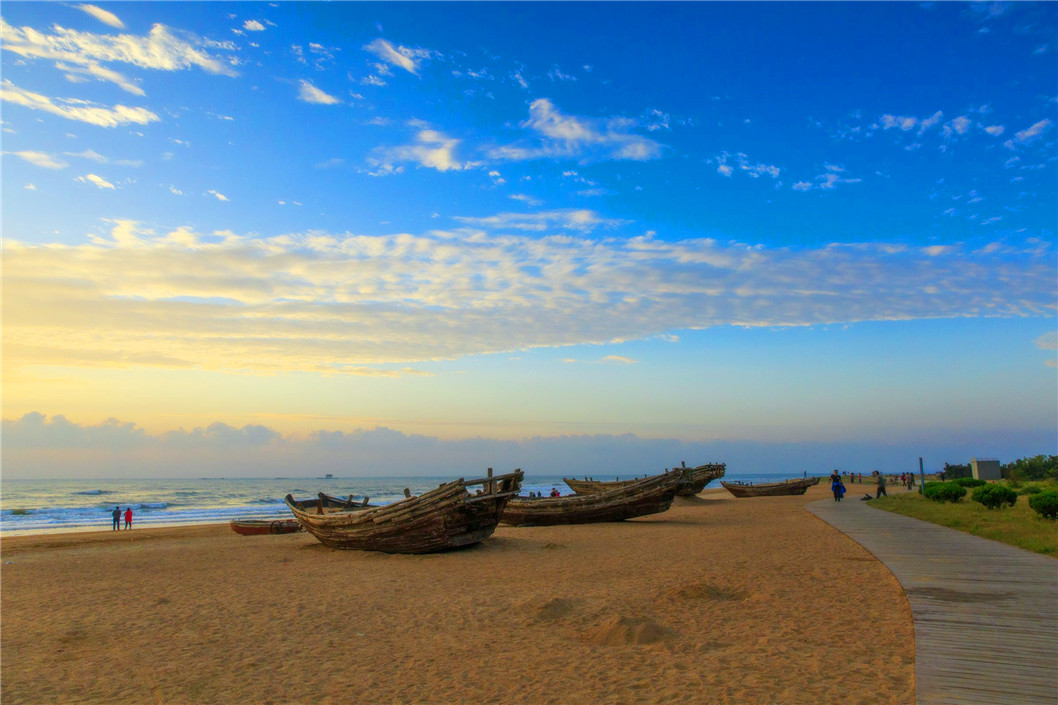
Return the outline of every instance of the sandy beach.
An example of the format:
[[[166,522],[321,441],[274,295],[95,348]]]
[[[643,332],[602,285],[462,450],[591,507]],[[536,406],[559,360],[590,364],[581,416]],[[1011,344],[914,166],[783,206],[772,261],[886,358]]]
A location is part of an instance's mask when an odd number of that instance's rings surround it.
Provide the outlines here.
[[[677,501],[667,513],[621,523],[563,527],[499,528],[491,539],[469,550],[421,556],[335,551],[306,534],[248,537],[236,535],[226,525],[4,538],[1,542],[0,696],[5,705],[53,703],[191,704],[230,703],[524,703],[528,704],[705,703],[912,703],[914,699],[914,645],[911,612],[898,582],[867,551],[801,508],[805,502],[830,497],[824,482],[802,497],[734,499],[722,488]],[[846,501],[856,501],[869,487],[852,484]]]

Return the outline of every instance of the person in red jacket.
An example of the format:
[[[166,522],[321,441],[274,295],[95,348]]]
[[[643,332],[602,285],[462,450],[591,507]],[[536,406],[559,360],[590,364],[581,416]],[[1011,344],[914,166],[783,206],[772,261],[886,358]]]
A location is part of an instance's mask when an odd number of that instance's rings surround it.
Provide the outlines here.
[[[131,529],[133,513],[131,507],[126,509],[124,514],[125,524],[124,529]]]

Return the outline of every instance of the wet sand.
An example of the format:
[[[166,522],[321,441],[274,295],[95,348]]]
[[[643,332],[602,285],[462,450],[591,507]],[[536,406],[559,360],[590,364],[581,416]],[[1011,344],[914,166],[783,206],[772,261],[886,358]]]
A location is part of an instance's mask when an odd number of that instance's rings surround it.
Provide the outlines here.
[[[468,550],[421,556],[338,551],[324,547],[308,534],[247,537],[234,534],[226,525],[4,538],[0,543],[0,697],[5,705],[60,703],[184,704],[279,703],[502,703],[594,705],[624,703],[914,703],[914,645],[911,612],[897,580],[863,548],[802,509],[804,502],[830,497],[823,482],[803,497],[735,499],[721,489],[682,499],[664,514],[614,524],[529,528],[500,527],[491,539]],[[846,501],[855,501],[873,486],[850,485]]]

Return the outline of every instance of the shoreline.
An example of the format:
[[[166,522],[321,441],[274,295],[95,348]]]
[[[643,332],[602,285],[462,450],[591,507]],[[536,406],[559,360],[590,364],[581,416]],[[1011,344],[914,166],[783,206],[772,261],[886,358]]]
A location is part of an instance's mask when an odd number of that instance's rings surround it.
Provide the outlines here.
[[[908,600],[890,572],[860,546],[802,509],[803,503],[830,496],[818,485],[803,496],[735,500],[722,487],[677,500],[666,513],[619,523],[548,527],[500,527],[490,539],[470,549],[417,556],[329,550],[307,534],[239,536],[223,524],[0,537],[3,630],[0,636],[1,697],[5,703],[78,702],[172,703],[345,703],[356,693],[370,692],[376,701],[440,705],[454,702],[594,705],[598,703],[914,703],[914,636]]]

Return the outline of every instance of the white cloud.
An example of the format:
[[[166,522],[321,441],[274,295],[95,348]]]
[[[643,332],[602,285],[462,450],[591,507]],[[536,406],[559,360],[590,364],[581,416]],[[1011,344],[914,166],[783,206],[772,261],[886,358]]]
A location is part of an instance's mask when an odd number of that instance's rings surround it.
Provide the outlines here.
[[[848,178],[840,175],[846,170],[842,167],[834,165],[826,164],[824,168],[828,170],[814,178],[814,182],[800,181],[796,182],[792,187],[793,190],[800,191],[809,191],[814,189],[821,190],[833,190],[840,184],[850,184],[859,183],[863,180],[859,178]]]
[[[777,179],[781,171],[779,167],[758,162],[752,162],[745,153],[738,153],[733,155],[725,151],[710,160],[718,164],[717,172],[730,178],[735,168],[727,163],[729,158],[734,157],[739,171],[745,173],[754,179],[764,175]]]
[[[563,209],[525,214],[521,213],[501,213],[493,216],[483,217],[455,216],[455,220],[466,225],[491,230],[507,230],[541,232],[557,230],[573,230],[586,233],[601,227],[611,228],[628,223],[627,221],[604,218],[594,211],[586,209]]]
[[[69,152],[63,153],[67,156],[82,158],[102,164],[111,164],[134,167],[139,167],[143,164],[142,160],[112,160],[100,154],[90,148],[78,153]]]
[[[554,211],[541,214],[501,214],[492,218],[466,218],[458,231],[378,236],[315,232],[260,238],[226,232],[198,233],[188,228],[156,233],[130,221],[114,221],[109,235],[81,245],[3,242],[5,363],[13,365],[153,365],[225,369],[337,372],[365,365],[455,358],[463,355],[646,338],[678,330],[723,326],[771,326],[977,316],[1054,316],[1055,248],[1045,242],[988,254],[951,245],[920,249],[892,243],[833,244],[814,248],[777,248],[705,239],[666,241],[648,236],[620,237],[616,226],[602,238],[583,234],[607,223],[592,211]]]
[[[257,20],[247,20],[243,25],[243,29],[249,31],[260,32],[265,30],[265,26]]]
[[[518,161],[543,158],[572,158],[587,161],[610,160],[627,160],[642,161],[660,158],[662,151],[662,144],[631,132],[638,125],[635,120],[622,117],[599,119],[562,114],[546,97],[531,102],[528,118],[520,124],[538,134],[540,140],[535,144],[515,144],[494,148],[488,152],[492,159]]]
[[[5,78],[0,86],[0,96],[3,100],[35,110],[39,110],[68,119],[104,127],[113,127],[125,124],[146,124],[160,120],[156,114],[143,108],[134,108],[119,104],[109,108],[81,100],[71,99],[52,99],[46,96],[21,89]]]
[[[51,35],[27,27],[17,28],[9,25],[0,18],[0,30],[4,38],[2,48],[28,58],[54,60],[57,68],[66,72],[68,76],[90,76],[115,83],[127,91],[139,95],[143,95],[143,90],[117,72],[101,65],[105,63],[126,63],[140,68],[170,71],[181,70],[196,66],[210,73],[237,76],[229,61],[219,60],[205,49],[235,49],[227,45],[206,41],[188,32],[177,32],[161,24],[155,24],[146,36],[127,34],[103,35],[67,29],[55,24]]]
[[[1003,134],[1005,130],[1004,126],[998,125],[988,126],[983,129],[988,133],[993,136],[999,136]]]
[[[632,364],[638,364],[639,361],[625,356],[615,355],[609,355],[600,359],[600,363],[614,363],[631,365]]]
[[[389,41],[378,38],[363,47],[363,49],[375,55],[384,62],[403,69],[414,75],[418,75],[419,63],[413,58],[417,52],[403,47],[394,47]]]
[[[1058,333],[1051,331],[1040,336],[1035,342],[1037,348],[1045,350],[1058,350]]]
[[[35,191],[37,188],[35,184],[31,183],[27,183],[24,187],[25,190]]]
[[[216,191],[216,190],[211,189],[207,191],[207,193],[214,196],[217,200],[226,202],[230,200],[223,194]]]
[[[376,175],[399,173],[403,170],[402,163],[412,163],[418,166],[432,168],[440,171],[461,170],[477,166],[477,164],[458,160],[454,153],[461,141],[449,137],[438,131],[430,129],[423,129],[416,134],[415,143],[393,147],[381,147],[374,150],[367,162],[377,169],[371,174]]]
[[[304,102],[315,104],[331,105],[341,103],[340,99],[330,95],[316,87],[310,82],[306,80],[300,80],[299,87],[298,99]]]
[[[68,163],[49,154],[44,152],[34,151],[20,151],[16,152],[4,152],[4,154],[10,154],[36,166],[49,169],[62,169],[67,167]]]
[[[1052,124],[1052,120],[1044,119],[1034,124],[1030,127],[1015,133],[1014,139],[1018,142],[1024,144],[1033,140],[1048,130]]]
[[[108,25],[122,30],[125,26],[121,20],[114,14],[108,11],[102,9],[94,5],[85,4],[75,6],[79,9],[85,12],[100,21]]]
[[[531,196],[524,194],[509,194],[508,198],[522,202],[531,207],[540,206],[543,202]]]
[[[82,176],[75,177],[75,181],[85,183],[89,183],[96,186],[97,188],[114,190],[115,186],[101,177],[90,172],[89,174]]]
[[[179,189],[172,185],[171,184],[168,188],[171,193],[175,195],[183,195],[183,192]]]

